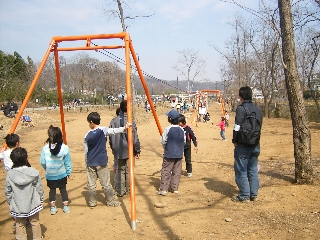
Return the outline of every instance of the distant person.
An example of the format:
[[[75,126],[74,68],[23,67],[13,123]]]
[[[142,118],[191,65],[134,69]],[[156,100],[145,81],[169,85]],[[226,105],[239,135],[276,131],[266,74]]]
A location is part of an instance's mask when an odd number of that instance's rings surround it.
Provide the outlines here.
[[[184,150],[184,145],[186,141],[185,134],[183,128],[178,125],[179,113],[173,109],[165,115],[169,116],[168,117],[168,121],[171,125],[165,128],[162,134],[161,143],[164,149],[163,160],[161,172],[161,178],[159,191],[155,192],[159,195],[166,196],[168,190],[172,191],[172,192],[177,194],[181,176],[182,166],[182,161]]]
[[[27,111],[22,117],[22,124],[29,127],[34,127],[33,121],[31,119]]]
[[[41,229],[39,219],[39,212],[43,209],[42,205],[44,198],[44,193],[40,176],[38,171],[34,168],[28,166],[28,160],[27,151],[23,148],[18,147],[13,149],[10,156],[13,163],[12,169],[7,174],[4,189],[6,199],[9,205],[11,215],[16,218],[15,231],[15,239],[27,239],[25,224],[28,217],[32,228],[33,239],[38,240],[42,239]]]
[[[203,116],[204,122],[206,123],[210,121],[211,121],[212,125],[214,123],[209,119],[211,119],[210,116],[209,112],[206,112]]]
[[[221,120],[219,124],[217,124],[215,125],[220,127],[220,135],[223,141],[226,141],[225,132],[226,128],[225,130],[225,118],[223,117],[221,117]]]
[[[107,152],[106,147],[106,137],[113,134],[117,134],[122,133],[132,125],[127,123],[124,127],[114,128],[108,128],[100,125],[100,115],[96,112],[92,112],[87,116],[87,120],[90,129],[84,138],[84,149],[86,165],[87,177],[87,184],[89,199],[88,203],[90,207],[96,207],[97,203],[96,196],[96,182],[98,178],[104,192],[107,206],[115,207],[120,205],[120,202],[114,200],[114,192],[111,184],[110,183],[110,174],[107,166],[108,162]]]
[[[11,118],[15,117],[16,112],[17,114],[18,108],[18,107],[16,103],[15,103],[11,100],[5,105],[1,105],[1,110],[3,110],[5,116]]]
[[[189,178],[192,177],[192,170],[191,151],[191,140],[193,143],[195,152],[197,153],[198,149],[198,144],[196,136],[191,127],[186,124],[186,120],[184,115],[180,114],[178,121],[179,126],[183,128],[185,133],[186,141],[186,142],[184,145],[184,156],[185,158],[187,175]]]
[[[225,111],[225,116],[224,114],[225,122],[225,126],[228,127],[229,125],[229,119],[230,117],[227,111]]]
[[[10,111],[14,113],[14,114],[17,113],[18,109],[18,107],[16,103],[12,100],[11,99],[8,103],[9,107],[10,107]]]
[[[173,110],[176,106],[176,104],[175,100],[172,100],[170,105]]]
[[[239,190],[238,196],[234,196],[230,199],[235,202],[243,202],[247,203],[250,201],[257,201],[258,199],[259,182],[258,171],[258,157],[260,154],[260,146],[259,142],[252,146],[248,146],[241,142],[240,135],[241,126],[244,122],[246,118],[247,114],[247,109],[250,114],[254,112],[256,119],[260,122],[262,127],[262,114],[261,110],[252,103],[252,90],[249,86],[239,88],[239,95],[241,104],[236,109],[235,123],[233,131],[233,137],[232,142],[235,146],[234,151],[234,162],[235,180]]]
[[[128,148],[128,135],[125,131],[124,133],[109,136],[109,141],[114,157],[118,162],[116,173],[116,180],[117,186],[115,186],[117,196],[122,197],[130,193],[130,187],[129,170],[128,161],[129,157]],[[110,128],[116,128],[123,127],[127,121],[127,100],[120,102],[120,112],[118,116],[113,119],[110,123]],[[137,132],[137,128],[135,123],[133,120],[132,124],[133,152],[136,159],[139,159],[140,155],[140,143]]]
[[[70,213],[70,209],[68,205],[68,195],[66,187],[67,183],[67,178],[71,179],[70,177],[72,170],[72,165],[69,147],[63,143],[63,138],[62,133],[59,127],[53,127],[51,124],[48,130],[48,139],[46,140],[46,144],[42,149],[40,158],[40,162],[42,166],[45,170],[45,176],[47,181],[47,185],[51,191],[49,191],[50,211],[51,215],[55,215],[58,211],[56,205],[56,189],[59,188],[60,193],[62,197],[63,207],[63,213]]]

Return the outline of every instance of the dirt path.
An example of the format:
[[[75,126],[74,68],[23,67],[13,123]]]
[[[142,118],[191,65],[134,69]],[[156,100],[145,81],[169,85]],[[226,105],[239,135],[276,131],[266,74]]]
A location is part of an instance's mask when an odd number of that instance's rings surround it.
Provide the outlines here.
[[[220,114],[219,106],[213,103],[209,109],[213,123],[199,123],[197,128],[189,119],[189,123],[197,134],[199,145],[199,153],[192,152],[193,168],[193,177],[188,179],[184,170],[182,176],[178,195],[170,193],[165,197],[154,194],[159,186],[163,150],[160,144],[160,135],[151,115],[140,111],[139,115],[138,132],[142,147],[141,158],[136,160],[135,173],[136,189],[137,229],[134,233],[131,229],[129,196],[120,199],[122,207],[110,208],[105,206],[101,188],[98,183],[98,206],[91,210],[86,203],[86,179],[83,149],[83,138],[88,129],[86,119],[87,113],[65,113],[68,145],[70,147],[73,164],[72,180],[67,185],[70,201],[71,214],[63,214],[61,207],[61,196],[57,198],[58,213],[52,217],[49,212],[48,189],[44,178],[45,199],[44,210],[40,212],[41,225],[45,239],[212,239],[320,239],[320,206],[319,202],[320,188],[320,151],[319,147],[320,124],[311,123],[312,148],[315,184],[311,186],[299,186],[294,184],[294,163],[291,121],[281,119],[264,119],[263,131],[261,143],[261,155],[259,159],[261,163],[259,201],[249,204],[234,203],[229,199],[238,192],[234,179],[233,162],[232,127],[226,129],[227,142],[220,141],[219,130],[215,125],[219,122]],[[36,128],[18,128],[17,132],[21,137],[21,145],[27,149],[32,166],[37,168],[44,177],[44,172],[39,163],[39,159],[42,146],[47,137],[46,132],[50,124],[59,126],[59,111],[54,110],[41,113],[30,113],[31,118],[35,120]],[[12,224],[4,194],[0,194],[0,239],[14,239]],[[102,117],[102,125],[108,125],[115,114],[115,110],[97,109]],[[168,125],[164,112],[168,110],[158,107],[158,114],[163,129]],[[5,172],[1,166],[0,186],[4,184]],[[154,203],[167,203],[165,208],[155,208]],[[111,171],[113,157],[109,149],[109,167]],[[230,113],[230,127],[233,126],[234,114]],[[0,118],[1,122],[8,120]]]

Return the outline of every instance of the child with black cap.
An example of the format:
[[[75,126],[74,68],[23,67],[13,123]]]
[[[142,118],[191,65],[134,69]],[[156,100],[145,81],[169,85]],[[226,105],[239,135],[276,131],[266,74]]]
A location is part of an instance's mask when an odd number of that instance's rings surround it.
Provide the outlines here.
[[[171,125],[165,128],[162,134],[161,139],[161,143],[164,149],[163,160],[161,172],[161,179],[159,191],[155,192],[159,195],[166,196],[167,192],[170,186],[172,192],[177,194],[181,176],[182,166],[182,161],[184,150],[184,145],[186,141],[185,134],[183,128],[178,125],[179,113],[173,109],[165,115],[169,116],[168,117],[168,121]]]

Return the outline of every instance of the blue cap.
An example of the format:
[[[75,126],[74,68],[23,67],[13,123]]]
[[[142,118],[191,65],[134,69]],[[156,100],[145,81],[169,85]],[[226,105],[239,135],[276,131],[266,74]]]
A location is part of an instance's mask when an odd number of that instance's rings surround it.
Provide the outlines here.
[[[166,114],[169,118],[174,119],[178,118],[180,115],[176,110],[172,109],[172,110],[166,113]]]

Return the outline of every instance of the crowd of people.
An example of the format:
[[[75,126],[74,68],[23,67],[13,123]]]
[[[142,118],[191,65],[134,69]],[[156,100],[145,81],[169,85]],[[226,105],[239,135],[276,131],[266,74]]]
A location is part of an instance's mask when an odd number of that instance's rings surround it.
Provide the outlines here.
[[[141,150],[136,124],[134,120],[130,125],[127,121],[127,101],[123,100],[116,112],[116,116],[111,121],[109,127],[100,126],[100,114],[92,111],[87,117],[89,130],[84,137],[84,147],[87,181],[88,206],[92,208],[97,206],[96,194],[97,180],[99,180],[105,195],[105,204],[110,207],[118,207],[121,203],[115,199],[115,195],[121,198],[130,193],[128,162],[129,158],[128,147],[128,131],[132,131],[133,158],[139,159]],[[4,162],[4,166],[7,173],[5,184],[5,193],[11,215],[15,218],[16,239],[27,239],[25,228],[26,223],[31,224],[34,239],[41,239],[42,235],[40,226],[39,213],[43,208],[44,192],[39,172],[29,164],[26,149],[20,147],[20,137],[13,133],[6,136],[7,149],[1,149],[0,157]],[[182,159],[185,158],[187,177],[192,178],[192,170],[191,149],[192,143],[196,153],[198,149],[198,141],[195,133],[186,121],[186,117],[173,107],[166,115],[169,124],[163,131],[161,137],[161,144],[163,148],[163,153],[160,184],[159,189],[156,194],[165,196],[170,192],[178,195],[182,169]],[[235,181],[239,188],[239,194],[230,199],[235,202],[244,202],[257,201],[259,188],[258,167],[258,158],[260,151],[259,142],[248,147],[240,136],[241,126],[245,120],[248,108],[250,112],[255,112],[258,120],[262,125],[262,115],[260,109],[253,105],[251,87],[242,87],[239,91],[241,104],[237,108],[233,132],[234,156]],[[58,211],[56,204],[56,189],[59,189],[62,199],[62,211],[66,214],[70,213],[68,193],[66,188],[67,182],[72,173],[72,160],[69,147],[63,143],[63,136],[60,128],[51,125],[48,129],[48,136],[42,149],[40,157],[40,162],[45,171],[45,177],[49,190],[50,214],[55,215]],[[111,185],[106,144],[106,138],[109,138],[109,142],[114,158],[114,165],[115,177],[114,186]],[[229,116],[227,111],[219,123],[221,139],[226,140],[224,132],[228,122]]]
[[[18,109],[18,105],[13,101],[11,100],[6,104],[1,104],[1,109],[4,113],[5,116],[10,118],[14,118],[16,113],[17,113]]]

